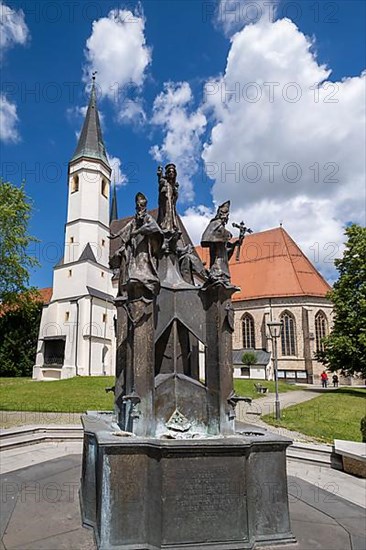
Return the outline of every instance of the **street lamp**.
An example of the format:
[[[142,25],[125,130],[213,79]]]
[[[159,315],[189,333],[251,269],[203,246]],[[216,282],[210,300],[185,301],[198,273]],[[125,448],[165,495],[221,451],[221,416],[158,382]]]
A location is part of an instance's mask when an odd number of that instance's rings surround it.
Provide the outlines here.
[[[278,362],[277,343],[277,339],[280,337],[282,328],[282,322],[268,322],[267,324],[271,338],[273,343],[274,359],[275,385],[275,412],[276,420],[280,420],[281,415],[280,410],[280,405],[278,389]]]

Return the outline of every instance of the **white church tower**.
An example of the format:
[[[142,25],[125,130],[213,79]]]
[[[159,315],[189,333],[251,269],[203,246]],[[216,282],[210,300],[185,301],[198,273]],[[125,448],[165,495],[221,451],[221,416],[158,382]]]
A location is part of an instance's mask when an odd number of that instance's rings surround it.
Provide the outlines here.
[[[49,304],[44,307],[41,321],[36,360],[36,364],[33,369],[33,378],[40,380],[69,378],[78,375],[109,375],[114,373],[114,320],[115,310],[113,302],[112,272],[109,267],[109,239],[111,171],[103,141],[96,100],[94,76],[90,99],[84,123],[75,152],[69,163],[68,176],[68,197],[67,220],[65,228],[64,258],[54,269],[52,298]]]

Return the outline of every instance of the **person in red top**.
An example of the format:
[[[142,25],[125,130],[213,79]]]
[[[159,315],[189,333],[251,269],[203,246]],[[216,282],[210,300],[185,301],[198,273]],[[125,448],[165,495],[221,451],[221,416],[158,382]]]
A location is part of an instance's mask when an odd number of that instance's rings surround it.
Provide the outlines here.
[[[328,376],[325,370],[324,370],[321,375],[321,379],[322,385],[323,388],[327,388],[328,378]]]

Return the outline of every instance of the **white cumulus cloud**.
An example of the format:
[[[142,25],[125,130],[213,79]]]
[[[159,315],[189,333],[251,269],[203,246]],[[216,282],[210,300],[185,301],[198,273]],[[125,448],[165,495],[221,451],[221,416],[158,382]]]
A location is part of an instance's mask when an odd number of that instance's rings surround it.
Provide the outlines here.
[[[85,54],[86,58],[86,64],[84,68],[84,82],[90,82],[92,71],[97,71],[96,84],[100,97],[106,97],[114,103],[118,113],[117,119],[122,122],[142,122],[145,116],[142,106],[141,97],[141,91],[146,75],[147,68],[151,62],[151,48],[146,44],[145,29],[145,19],[140,7],[134,13],[127,9],[112,9],[108,15],[93,22],[92,27],[92,32],[86,42]]]
[[[228,199],[232,200],[232,219],[244,217],[246,222],[256,230],[278,226],[280,221],[293,237],[324,273],[331,277],[333,254],[331,247],[333,242],[339,253],[343,239],[343,226],[350,221],[365,223],[365,74],[335,82],[330,81],[331,70],[318,63],[312,42],[288,18],[274,22],[262,21],[254,25],[247,25],[233,36],[225,70],[222,76],[205,84],[205,111],[213,122],[210,138],[204,145],[203,156],[207,175],[213,180],[212,198],[216,204]]]
[[[18,121],[17,108],[16,104],[10,101],[6,98],[5,94],[1,93],[0,96],[0,140],[6,143],[17,143],[20,139],[20,138],[17,126],[18,126]]]
[[[112,169],[111,182],[116,185],[117,188],[125,185],[129,182],[127,176],[123,173],[122,168],[122,162],[120,158],[113,156],[107,155],[108,160]]]
[[[23,9],[16,10],[9,7],[1,0],[0,1],[0,61],[8,49],[18,44],[25,45],[29,37],[29,30],[26,24]]]
[[[160,163],[168,161],[176,164],[179,172],[179,181],[181,188],[181,196],[184,201],[191,201],[194,197],[192,178],[198,167],[197,158],[200,152],[201,144],[201,137],[206,127],[206,118],[201,109],[191,111],[192,93],[189,83],[185,82],[168,82],[164,84],[164,89],[154,100],[151,123],[161,128],[164,134],[163,143],[152,147],[150,152],[155,160]]]
[[[0,62],[2,62],[7,51],[16,45],[25,45],[30,36],[29,30],[25,21],[24,13],[21,9],[17,10],[11,8],[4,3],[3,0],[0,0]],[[6,143],[17,143],[20,139],[18,128],[18,124],[19,120],[17,112],[17,107],[16,103],[12,101],[2,92],[0,95],[0,140]]]
[[[242,29],[245,25],[258,23],[260,21],[272,22],[275,18],[278,0],[220,0],[217,5],[214,21],[217,27],[222,28],[226,36],[231,36],[236,32]],[[208,3],[203,8],[204,12],[208,10],[213,5]]]

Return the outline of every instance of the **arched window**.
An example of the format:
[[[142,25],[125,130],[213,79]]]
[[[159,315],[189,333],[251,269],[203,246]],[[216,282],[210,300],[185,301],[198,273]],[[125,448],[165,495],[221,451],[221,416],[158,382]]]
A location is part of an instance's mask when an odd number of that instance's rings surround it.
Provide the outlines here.
[[[318,311],[315,317],[315,326],[316,348],[316,352],[324,351],[324,345],[322,341],[327,335],[328,330],[328,326],[327,319],[323,311]]]
[[[254,319],[250,314],[246,313],[242,318],[243,345],[243,349],[255,349],[255,336]]]
[[[74,175],[72,178],[71,187],[71,192],[73,193],[78,191],[79,189],[79,177],[78,175]]]
[[[296,328],[295,321],[292,315],[288,312],[284,312],[280,318],[282,324],[281,339],[281,347],[283,356],[292,356],[296,355]]]

